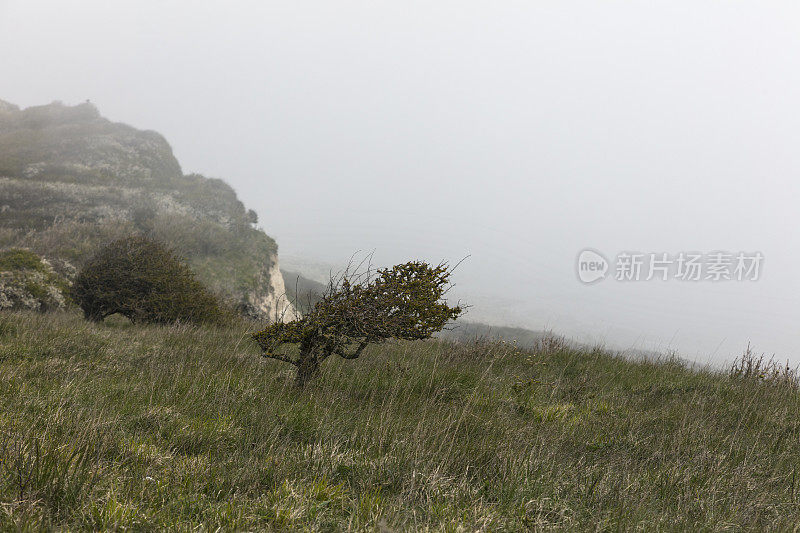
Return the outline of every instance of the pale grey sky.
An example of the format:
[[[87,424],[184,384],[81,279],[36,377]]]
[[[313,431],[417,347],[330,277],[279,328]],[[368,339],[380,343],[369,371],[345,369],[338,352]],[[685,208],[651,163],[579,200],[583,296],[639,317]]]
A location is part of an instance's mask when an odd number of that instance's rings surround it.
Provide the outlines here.
[[[165,134],[185,170],[226,179],[260,215],[264,229],[277,238],[283,254],[339,264],[357,250],[374,250],[377,263],[392,263],[418,257],[456,261],[471,253],[457,274],[458,294],[475,302],[472,318],[492,318],[532,328],[544,327],[626,346],[677,348],[690,359],[730,359],[751,339],[757,348],[800,363],[800,214],[800,4],[793,1],[440,1],[364,2],[32,1],[0,0],[0,98],[25,106],[59,100],[74,104],[90,98],[106,117]],[[575,255],[588,246],[614,257],[618,252],[761,251],[765,257],[761,280],[753,283],[604,282],[583,286],[575,275]]]

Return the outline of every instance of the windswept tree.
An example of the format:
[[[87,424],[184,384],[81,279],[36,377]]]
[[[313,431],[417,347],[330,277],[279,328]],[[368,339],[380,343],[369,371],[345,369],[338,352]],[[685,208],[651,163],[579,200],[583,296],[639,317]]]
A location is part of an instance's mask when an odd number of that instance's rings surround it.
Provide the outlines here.
[[[444,263],[434,267],[418,260],[385,269],[380,269],[373,275],[356,276],[346,273],[337,281],[332,281],[327,291],[305,316],[290,322],[276,322],[252,336],[262,348],[264,356],[291,364],[297,368],[296,383],[301,388],[318,372],[321,364],[330,356],[336,355],[346,359],[357,359],[369,344],[385,342],[390,339],[416,340],[429,338],[434,333],[443,329],[448,322],[457,318],[464,311],[460,306],[450,307],[443,298],[450,286],[451,268]],[[280,352],[285,345],[297,345],[296,356]]]

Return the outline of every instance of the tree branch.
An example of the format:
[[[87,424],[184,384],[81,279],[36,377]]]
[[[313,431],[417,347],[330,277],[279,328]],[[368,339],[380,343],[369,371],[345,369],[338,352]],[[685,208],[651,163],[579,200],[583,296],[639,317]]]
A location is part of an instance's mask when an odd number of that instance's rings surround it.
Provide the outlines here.
[[[354,352],[350,354],[345,353],[344,349],[342,348],[335,350],[335,353],[345,359],[354,359],[358,358],[365,347],[369,344],[369,340],[363,340]]]
[[[286,355],[267,352],[263,352],[262,357],[274,359],[284,362],[289,363],[296,366],[299,366],[299,362],[293,359]]]

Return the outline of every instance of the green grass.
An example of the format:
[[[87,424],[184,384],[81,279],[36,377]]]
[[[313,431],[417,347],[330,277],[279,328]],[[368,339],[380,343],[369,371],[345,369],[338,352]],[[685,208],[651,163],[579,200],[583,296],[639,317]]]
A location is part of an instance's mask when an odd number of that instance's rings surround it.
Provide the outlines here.
[[[740,530],[791,529],[800,521],[800,404],[797,390],[758,379],[736,379],[720,373],[691,371],[675,361],[634,363],[600,351],[578,352],[562,347],[540,353],[520,352],[508,343],[457,345],[436,341],[374,346],[357,361],[327,360],[321,376],[303,391],[294,389],[290,366],[260,358],[244,327],[226,329],[135,326],[111,319],[107,325],[88,324],[72,313],[44,315],[0,314],[0,530],[114,530],[511,531],[546,529]]]

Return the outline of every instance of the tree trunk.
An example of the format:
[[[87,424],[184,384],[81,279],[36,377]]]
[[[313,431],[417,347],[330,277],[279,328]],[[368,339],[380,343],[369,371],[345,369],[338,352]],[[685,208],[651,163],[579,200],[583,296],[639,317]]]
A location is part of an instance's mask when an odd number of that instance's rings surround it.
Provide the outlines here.
[[[299,388],[303,388],[308,381],[315,376],[319,369],[320,364],[318,359],[314,353],[309,351],[310,352],[301,352],[298,363],[295,383]]]
[[[88,321],[99,323],[104,321],[104,316],[101,311],[94,310],[90,310],[84,309],[84,313],[85,319],[90,320]]]

